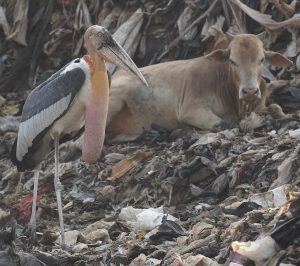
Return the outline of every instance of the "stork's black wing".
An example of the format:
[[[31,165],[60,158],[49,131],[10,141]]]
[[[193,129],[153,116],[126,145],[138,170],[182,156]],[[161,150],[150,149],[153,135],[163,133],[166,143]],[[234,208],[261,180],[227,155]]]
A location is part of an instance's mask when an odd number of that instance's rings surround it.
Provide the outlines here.
[[[18,136],[13,146],[11,155],[12,157],[12,162],[17,166],[19,170],[31,169],[35,167],[38,162],[30,162],[30,154],[41,148],[36,146],[43,145],[41,141],[48,130],[53,124],[57,120],[64,115],[71,105],[76,95],[84,84],[87,78],[86,76],[89,70],[87,63],[82,59],[75,59],[44,82],[32,91],[26,100],[23,108],[21,122],[19,128]],[[40,161],[44,159],[41,157]]]

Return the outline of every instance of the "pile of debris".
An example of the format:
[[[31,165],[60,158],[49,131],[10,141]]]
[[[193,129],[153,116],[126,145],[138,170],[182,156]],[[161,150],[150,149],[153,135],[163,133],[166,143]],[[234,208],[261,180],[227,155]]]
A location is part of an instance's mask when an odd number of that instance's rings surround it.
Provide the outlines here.
[[[147,1],[67,1],[67,0],[0,1],[0,64],[0,197],[0,265],[129,265],[133,266],[152,265],[194,266],[199,265],[300,265],[299,233],[300,227],[299,152],[300,120],[297,111],[299,107],[299,43],[298,32],[300,17],[297,13],[299,8],[297,1],[242,1],[237,0]],[[266,78],[270,81],[277,79],[289,79],[285,86],[270,98],[270,102],[279,103],[288,114],[277,117],[259,113],[259,124],[254,131],[246,133],[237,128],[214,133],[165,129],[155,125],[130,143],[106,143],[101,159],[95,164],[88,165],[80,161],[81,149],[78,141],[64,143],[60,148],[60,165],[61,181],[64,187],[62,193],[68,250],[61,250],[59,243],[57,208],[53,185],[53,170],[54,160],[52,154],[42,163],[38,195],[38,222],[36,247],[29,246],[26,228],[31,213],[33,173],[27,171],[22,178],[9,161],[9,152],[18,128],[20,113],[29,88],[45,79],[72,58],[84,54],[82,35],[85,29],[92,24],[100,24],[109,29],[134,59],[141,66],[168,60],[197,57],[212,50],[224,40],[223,32],[241,32],[260,33],[266,48],[283,53],[295,61],[295,66],[281,71],[266,68]],[[116,71],[110,66],[110,72]]]
[[[67,252],[59,250],[57,207],[53,187],[53,159],[51,155],[43,165],[38,196],[38,237],[34,255],[38,259],[46,261],[51,254],[51,259],[70,261],[75,264],[62,264],[65,265],[103,265],[216,265],[233,262],[243,265],[248,261],[254,261],[256,265],[276,265],[280,261],[294,265],[299,265],[299,198],[299,141],[289,135],[298,134],[299,130],[274,130],[268,131],[263,128],[252,134],[243,135],[237,128],[216,133],[194,133],[190,136],[178,136],[178,130],[171,132],[156,127],[143,135],[134,143],[106,145],[102,159],[96,164],[86,165],[79,160],[80,151],[76,142],[71,142],[61,145],[61,179],[64,186],[63,197],[67,242],[71,249]],[[0,166],[2,173],[1,183],[2,191],[2,225],[3,247],[15,238],[19,241],[15,256],[23,257],[19,250],[28,250],[24,236],[25,232],[24,227],[30,218],[32,197],[33,174],[26,173],[22,189],[18,189],[19,175],[10,165],[7,160],[3,159]],[[7,255],[13,251],[6,249]]]

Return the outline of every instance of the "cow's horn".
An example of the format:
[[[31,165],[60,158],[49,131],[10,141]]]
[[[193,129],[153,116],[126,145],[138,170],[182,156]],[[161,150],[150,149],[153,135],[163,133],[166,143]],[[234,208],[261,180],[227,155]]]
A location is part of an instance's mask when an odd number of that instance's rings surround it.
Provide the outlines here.
[[[225,34],[229,41],[233,41],[232,40],[234,37],[234,35],[230,33],[226,32]]]
[[[265,40],[267,36],[267,32],[265,31],[262,32],[256,35],[261,41],[264,41]]]

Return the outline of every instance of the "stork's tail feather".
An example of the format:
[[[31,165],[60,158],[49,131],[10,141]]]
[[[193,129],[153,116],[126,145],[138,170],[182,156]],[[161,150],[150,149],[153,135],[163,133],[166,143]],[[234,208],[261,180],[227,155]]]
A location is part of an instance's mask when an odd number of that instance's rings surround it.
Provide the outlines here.
[[[10,156],[12,163],[16,166],[18,171],[20,172],[24,172],[26,170],[32,170],[42,161],[43,157],[42,155],[46,154],[50,151],[51,151],[48,146],[42,145],[42,143],[40,139],[38,139],[37,143],[28,149],[28,152],[23,156],[21,161],[20,162],[17,158],[17,142],[18,138],[16,138],[11,150]],[[42,153],[38,154],[36,154],[40,151],[42,151]]]
[[[12,162],[17,168],[20,173],[26,170],[33,170],[44,158],[54,148],[53,141],[47,133],[45,136],[43,131],[34,141],[33,145],[29,148],[27,153],[23,156],[22,161],[19,161],[16,156],[17,152],[17,142],[18,138],[16,138],[11,149],[10,156]],[[84,130],[84,125],[81,129],[76,132],[70,134],[66,134],[62,136],[60,140],[60,144],[71,140],[75,140],[80,137]],[[47,140],[43,141],[44,138],[47,138]]]
[[[16,157],[17,140],[17,138],[16,138],[11,149],[10,156],[12,163],[17,167],[18,171],[22,172],[23,171],[27,169],[21,164],[23,163],[19,161]]]

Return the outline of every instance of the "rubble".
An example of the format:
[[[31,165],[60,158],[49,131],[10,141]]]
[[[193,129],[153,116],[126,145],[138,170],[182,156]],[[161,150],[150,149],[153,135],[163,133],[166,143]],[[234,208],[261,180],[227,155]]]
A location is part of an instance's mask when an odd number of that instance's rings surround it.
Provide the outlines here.
[[[195,0],[98,1],[36,0],[24,1],[0,1],[0,136],[0,265],[164,265],[182,266],[249,265],[299,265],[300,192],[299,172],[300,88],[299,63],[299,3],[295,1],[255,1],[223,0],[217,1]],[[59,245],[57,208],[53,186],[53,157],[51,153],[42,164],[39,184],[37,238],[34,248],[29,245],[26,227],[30,218],[32,197],[33,173],[28,171],[21,177],[9,160],[9,152],[19,124],[19,116],[26,97],[34,84],[39,84],[71,59],[85,54],[82,36],[85,29],[92,24],[100,24],[109,29],[140,66],[166,61],[197,57],[226,45],[225,33],[243,32],[260,34],[266,48],[281,52],[290,57],[296,65],[288,69],[265,68],[264,74],[271,94],[267,110],[258,114],[253,113],[240,123],[240,128],[232,128],[217,132],[199,132],[195,129],[165,129],[153,124],[152,130],[121,143],[106,143],[101,157],[97,163],[87,165],[80,160],[80,139],[60,145],[62,196],[68,251],[62,250]]]

